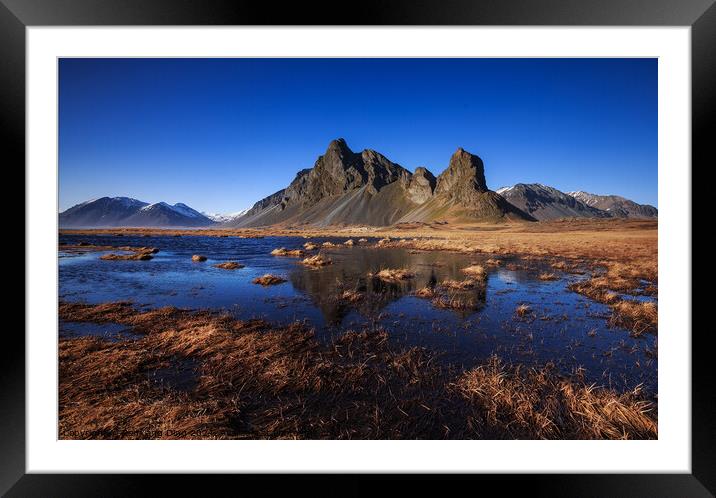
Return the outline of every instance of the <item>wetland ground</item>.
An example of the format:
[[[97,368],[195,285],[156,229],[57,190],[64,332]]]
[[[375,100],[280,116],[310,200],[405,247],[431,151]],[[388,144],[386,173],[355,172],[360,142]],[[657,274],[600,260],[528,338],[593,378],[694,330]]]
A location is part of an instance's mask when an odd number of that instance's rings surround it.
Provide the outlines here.
[[[349,227],[321,231],[292,228],[258,231],[110,229],[61,231],[59,238],[60,292],[59,360],[60,438],[562,438],[655,438],[657,434],[658,290],[656,259],[656,222],[539,223],[522,226],[452,227],[402,226],[380,231]],[[253,283],[269,275],[277,279],[270,286]]]

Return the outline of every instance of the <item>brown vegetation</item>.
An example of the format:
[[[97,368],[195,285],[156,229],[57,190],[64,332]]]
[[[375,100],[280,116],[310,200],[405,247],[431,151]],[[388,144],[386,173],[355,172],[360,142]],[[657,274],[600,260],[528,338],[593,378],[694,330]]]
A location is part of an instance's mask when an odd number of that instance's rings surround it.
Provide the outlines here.
[[[306,258],[301,262],[302,264],[313,267],[320,267],[332,264],[332,260],[330,258],[326,257],[319,253],[319,254]]]
[[[460,311],[470,311],[478,309],[483,303],[477,296],[454,293],[449,293],[445,294],[437,294],[432,300],[432,305],[438,308],[449,309]]]
[[[658,326],[658,310],[657,305],[653,302],[642,302],[631,300],[621,300],[612,306],[613,313],[610,319],[610,325],[622,327],[630,330],[633,336],[639,336],[645,333],[656,333]]]
[[[224,314],[196,313],[169,308],[140,312],[127,303],[95,305],[60,303],[60,319],[76,321],[112,321],[130,326],[141,338],[114,342],[88,337],[59,339],[59,438],[64,439],[297,439],[623,439],[654,439],[657,435],[656,413],[639,391],[621,394],[609,389],[587,385],[579,375],[564,377],[549,366],[527,370],[502,364],[497,358],[466,372],[438,362],[424,349],[393,349],[385,332],[348,332],[325,345],[300,323],[276,328],[261,320],[237,321]],[[194,380],[180,387],[152,381],[169,368],[183,371]]]
[[[102,255],[99,259],[104,260],[137,260],[144,261],[151,260],[153,257],[151,253],[137,252],[139,253],[127,254],[119,254],[111,253],[106,255]]]
[[[414,292],[417,297],[426,298],[432,298],[436,296],[437,292],[435,288],[426,286]]]
[[[529,305],[525,304],[521,304],[515,309],[515,314],[520,317],[524,317],[532,313],[532,309]]]
[[[291,250],[281,247],[271,251],[271,255],[275,256],[292,257],[305,257],[305,252],[300,249],[295,249]]]
[[[497,357],[493,357],[486,365],[470,370],[460,377],[456,383],[457,390],[470,402],[471,412],[467,420],[468,425],[475,430],[497,439],[648,439],[656,437],[657,423],[650,413],[651,405],[641,399],[639,390],[619,395],[613,392],[562,378],[554,373],[550,365],[537,369],[526,369],[522,367],[506,367]]]
[[[274,285],[280,284],[286,282],[286,279],[280,277],[275,275],[270,274],[266,274],[256,278],[251,283],[258,284],[265,286]]]
[[[319,248],[320,246],[317,244],[312,242],[308,242],[304,244],[304,248],[307,250],[314,250]]]
[[[475,288],[478,283],[477,281],[470,278],[461,281],[449,279],[442,282],[440,285],[445,288],[457,290],[467,290]]]
[[[112,253],[100,256],[100,260],[132,260],[147,261],[152,259],[154,254],[160,251],[154,247],[116,246],[93,245],[82,241],[76,244],[60,244],[60,247],[63,251],[80,253],[94,251],[107,251],[116,250],[131,253],[129,254],[122,254]]]
[[[558,280],[558,278],[556,274],[552,272],[543,272],[538,275],[538,279],[544,281],[551,281]]]
[[[213,265],[215,267],[221,269],[232,270],[244,268],[244,265],[237,262],[233,262],[229,261],[231,262],[226,262]]]
[[[474,278],[484,280],[487,274],[484,268],[480,265],[472,265],[461,270],[461,271],[473,277]]]
[[[354,303],[362,301],[364,297],[363,293],[352,290],[345,290],[341,295],[341,300],[351,303]]]
[[[403,268],[401,269],[383,269],[376,273],[370,275],[385,281],[392,282],[407,280],[415,277],[415,273]]]
[[[207,260],[207,257],[202,255],[195,255],[197,254],[191,256],[193,257],[191,258],[193,262],[203,262]]]

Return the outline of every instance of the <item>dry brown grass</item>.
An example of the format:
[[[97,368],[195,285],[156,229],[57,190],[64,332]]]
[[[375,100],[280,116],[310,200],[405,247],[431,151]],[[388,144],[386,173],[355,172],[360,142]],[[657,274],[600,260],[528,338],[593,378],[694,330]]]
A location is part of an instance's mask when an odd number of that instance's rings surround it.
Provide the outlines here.
[[[405,268],[399,269],[383,269],[378,272],[374,274],[370,275],[387,282],[394,282],[406,280],[411,279],[415,277],[415,273]]]
[[[201,255],[196,254],[191,256],[193,257],[191,258],[193,262],[204,262],[208,259],[206,258],[208,257]]]
[[[322,243],[322,247],[330,248],[332,247],[336,247],[336,244],[333,243],[329,241],[327,241]]]
[[[550,366],[538,369],[526,369],[519,367],[506,367],[497,357],[493,357],[487,364],[471,370],[462,375],[455,384],[457,391],[470,401],[471,412],[467,420],[468,425],[474,430],[495,439],[654,439],[657,435],[657,422],[651,413],[653,406],[641,399],[639,390],[619,395],[610,391],[568,380],[554,373]]]
[[[484,280],[487,274],[483,266],[479,265],[472,265],[462,269],[461,271],[467,274],[476,279]]]
[[[116,250],[131,253],[129,254],[122,254],[112,253],[100,256],[100,260],[132,260],[147,261],[152,259],[154,254],[160,251],[154,247],[116,246],[94,245],[84,242],[80,242],[76,244],[60,244],[59,246],[63,251],[80,253],[96,251],[107,251]]]
[[[525,304],[519,304],[515,310],[515,314],[519,317],[524,317],[529,315],[532,314],[532,309],[529,305]]]
[[[543,272],[538,275],[538,279],[542,281],[551,281],[558,280],[558,276],[555,273],[551,272]]]
[[[286,282],[286,279],[275,275],[270,274],[266,274],[262,276],[255,278],[251,283],[258,284],[264,286],[277,285]]]
[[[76,244],[66,244],[60,243],[59,246],[63,251],[74,252],[106,251],[115,250],[129,252],[154,254],[159,252],[159,249],[155,247],[143,246],[121,246],[99,245],[94,245],[82,241]]]
[[[244,268],[245,265],[235,262],[229,261],[231,262],[226,262],[213,265],[215,267],[221,269],[230,270],[234,270]]]
[[[106,255],[100,256],[100,260],[134,260],[147,261],[153,259],[152,253],[145,253],[123,254],[119,254],[111,253]]]
[[[319,254],[309,257],[304,259],[301,263],[307,266],[314,267],[321,267],[326,266],[332,264],[332,260],[329,258],[319,253]]]
[[[645,333],[656,333],[658,328],[658,306],[653,302],[642,302],[630,300],[622,300],[612,306],[613,313],[610,319],[610,325],[622,327],[628,329],[633,336],[639,336]]]
[[[497,358],[466,372],[438,363],[425,349],[393,349],[385,332],[347,332],[328,344],[318,341],[307,327],[297,324],[277,328],[259,320],[241,321],[208,312],[195,313],[169,308],[140,312],[127,303],[92,305],[60,303],[60,319],[78,321],[113,321],[127,325],[142,334],[141,339],[112,342],[94,338],[61,338],[59,345],[59,439],[418,439],[580,439],[655,438],[657,434],[656,414],[638,391],[620,394],[608,389],[586,385],[580,377],[561,377],[550,366],[528,370],[503,365]],[[151,381],[158,369],[179,365],[191,360],[194,382],[184,390]]]
[[[503,262],[501,260],[493,258],[489,258],[484,262],[488,265],[495,266],[501,266]]]
[[[440,285],[444,288],[458,290],[467,290],[475,288],[480,282],[470,278],[461,281],[457,280],[448,279],[443,281]]]
[[[472,311],[478,309],[483,303],[477,296],[473,296],[457,293],[447,293],[445,294],[439,294],[434,297],[431,302],[436,308],[449,309],[459,311]]]
[[[366,243],[368,240],[365,238],[361,238],[357,240],[359,241],[357,242],[362,243]]]
[[[342,244],[349,247],[354,245],[355,244],[353,240],[352,239],[348,239]]]
[[[426,286],[416,291],[415,291],[414,295],[418,297],[425,298],[432,298],[439,294],[438,293],[435,288]]]
[[[290,257],[305,257],[305,251],[298,249],[294,249],[290,250],[283,247],[271,250],[271,255],[275,256]]]
[[[352,290],[347,290],[342,293],[340,299],[347,302],[352,303],[356,303],[362,301],[365,297],[363,293]]]
[[[312,242],[308,242],[303,245],[304,249],[309,250],[314,250],[319,248],[320,246],[317,244]]]

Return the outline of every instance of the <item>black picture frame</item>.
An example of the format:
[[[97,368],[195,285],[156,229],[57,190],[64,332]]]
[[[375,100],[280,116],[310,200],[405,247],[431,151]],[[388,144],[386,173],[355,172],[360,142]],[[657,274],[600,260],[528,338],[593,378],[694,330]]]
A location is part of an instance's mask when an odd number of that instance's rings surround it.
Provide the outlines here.
[[[20,171],[25,158],[25,29],[30,26],[197,25],[461,25],[691,26],[692,112],[692,164],[715,164],[709,124],[713,125],[716,94],[716,7],[713,0],[535,0],[472,1],[400,0],[388,3],[375,0],[345,3],[297,2],[282,5],[234,0],[0,0],[0,104],[0,120],[6,139],[4,146],[5,167]],[[620,474],[481,476],[506,490],[523,485],[531,494],[557,496],[713,496],[716,491],[716,465],[714,407],[716,403],[709,330],[692,335],[692,474]],[[161,484],[188,491],[186,476],[73,475],[25,474],[25,342],[21,335],[7,329],[0,367],[2,397],[0,414],[0,492],[12,496],[82,496],[87,495],[122,496],[148,490],[147,485],[160,479]],[[370,491],[373,485],[353,477],[339,488],[322,480],[318,493],[331,489],[338,494],[357,494]],[[426,491],[425,479],[415,476],[410,484]],[[275,491],[275,481],[262,479],[260,485],[267,491]],[[211,476],[219,487],[232,476]],[[255,483],[259,476],[243,476],[243,485]]]

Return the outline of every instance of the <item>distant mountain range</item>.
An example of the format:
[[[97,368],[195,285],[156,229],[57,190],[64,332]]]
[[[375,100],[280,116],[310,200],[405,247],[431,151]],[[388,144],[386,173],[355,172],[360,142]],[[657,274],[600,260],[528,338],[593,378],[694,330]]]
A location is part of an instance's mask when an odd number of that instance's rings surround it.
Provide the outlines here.
[[[536,184],[517,184],[513,186],[500,188],[496,191],[509,202],[540,221],[545,221],[566,218],[656,218],[659,211],[653,206],[639,204],[619,196],[613,195],[604,196],[586,193],[581,191],[564,193],[552,187]]]
[[[122,226],[139,227],[200,227],[214,225],[215,221],[203,214],[182,203],[172,205],[162,202],[151,204],[135,199],[124,197],[103,197],[76,205],[59,214],[59,227],[65,228],[116,227]]]
[[[248,208],[232,213],[223,214],[219,213],[210,213],[202,212],[203,216],[204,215],[213,221],[219,223],[225,223],[244,215],[251,208]]]
[[[659,212],[652,206],[639,204],[615,195],[601,196],[580,191],[565,193],[551,187],[538,184],[519,184],[494,191],[488,189],[482,159],[460,148],[450,158],[447,169],[436,177],[424,167],[419,167],[412,173],[374,150],[366,149],[359,153],[353,152],[342,138],[331,142],[323,155],[319,156],[312,168],[300,170],[288,186],[258,201],[249,209],[228,215],[201,213],[182,203],[172,205],[162,202],[151,204],[125,197],[105,197],[76,205],[60,214],[60,227],[198,227],[214,225],[224,227],[254,227],[280,224],[295,226],[363,225],[384,226],[406,222],[452,222],[542,221],[564,218],[656,218]]]
[[[568,194],[581,201],[587,205],[604,211],[608,213],[613,217],[630,218],[656,218],[658,215],[658,210],[654,206],[635,203],[634,201],[615,195],[596,195],[581,191],[574,192]]]

